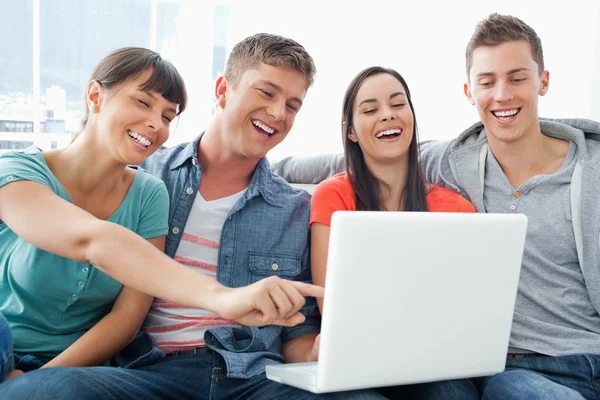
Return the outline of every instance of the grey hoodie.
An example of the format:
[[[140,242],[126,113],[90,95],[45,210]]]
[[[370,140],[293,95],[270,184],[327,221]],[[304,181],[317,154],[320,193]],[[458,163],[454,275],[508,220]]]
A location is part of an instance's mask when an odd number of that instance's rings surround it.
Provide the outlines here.
[[[600,123],[582,119],[540,119],[541,131],[548,136],[574,141],[577,145],[576,164],[571,182],[571,207],[573,226],[578,258],[591,302],[596,311],[600,314]],[[488,147],[483,125],[479,121],[453,140],[443,142],[429,141],[421,143],[421,163],[427,178],[431,183],[453,189],[471,201],[479,212],[485,212],[483,197],[483,186],[485,159]]]

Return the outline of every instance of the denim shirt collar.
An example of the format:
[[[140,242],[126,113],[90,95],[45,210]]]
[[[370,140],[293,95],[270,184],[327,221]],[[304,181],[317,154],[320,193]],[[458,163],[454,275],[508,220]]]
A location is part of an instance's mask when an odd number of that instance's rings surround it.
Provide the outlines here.
[[[259,160],[252,177],[247,192],[247,198],[250,199],[260,194],[266,202],[273,206],[279,207],[283,207],[283,199],[278,195],[274,184],[271,178],[272,171],[269,162],[266,157]],[[201,172],[202,168],[198,162],[197,153],[200,141],[205,132],[203,132],[191,142],[187,144],[175,160],[171,164],[170,169],[175,170],[181,168],[184,164],[193,162],[195,159]]]

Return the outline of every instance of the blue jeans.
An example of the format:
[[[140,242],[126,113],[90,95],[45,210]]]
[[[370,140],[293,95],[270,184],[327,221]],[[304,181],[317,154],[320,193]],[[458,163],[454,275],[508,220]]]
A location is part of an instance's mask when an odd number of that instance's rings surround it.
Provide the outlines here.
[[[600,355],[582,354],[553,357],[533,357],[507,360],[506,368],[504,372],[492,376],[473,379],[481,394],[483,400],[487,400],[504,399],[502,400],[547,399],[567,400],[574,399],[600,399]]]
[[[468,379],[457,379],[453,380],[443,381],[428,383],[382,388],[377,391],[390,399],[417,400],[479,400],[480,398],[478,391],[474,384]]]
[[[8,323],[0,312],[0,384],[4,378],[7,373],[14,369],[14,361],[12,343],[12,336],[10,327]]]
[[[73,368],[59,367],[35,370],[12,379],[3,384],[0,389],[0,399],[18,399],[22,398],[49,399],[197,399],[303,399],[354,399],[359,400],[382,399],[383,397],[374,391],[341,392],[323,395],[318,395],[268,380],[264,373],[248,379],[234,379],[226,377],[226,370],[223,359],[216,353],[212,352],[195,354],[187,353],[165,357],[162,353],[151,352],[124,368],[105,367]]]

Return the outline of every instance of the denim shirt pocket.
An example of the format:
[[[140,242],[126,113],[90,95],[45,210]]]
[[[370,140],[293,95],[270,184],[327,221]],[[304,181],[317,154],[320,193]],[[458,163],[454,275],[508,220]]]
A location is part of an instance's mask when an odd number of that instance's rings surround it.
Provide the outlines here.
[[[266,253],[250,251],[249,254],[249,265],[251,273],[251,282],[255,282],[266,277],[273,276],[277,276],[281,278],[295,278],[301,271],[301,257],[292,255],[273,253]]]

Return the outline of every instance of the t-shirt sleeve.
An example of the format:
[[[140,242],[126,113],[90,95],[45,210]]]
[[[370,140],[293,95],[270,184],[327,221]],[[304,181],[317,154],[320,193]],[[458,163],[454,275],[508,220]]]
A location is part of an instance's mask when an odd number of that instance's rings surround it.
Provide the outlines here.
[[[330,226],[332,215],[335,211],[344,210],[352,210],[351,204],[352,200],[351,189],[342,181],[335,177],[326,180],[317,185],[312,197],[310,219],[309,225],[315,222]]]
[[[169,199],[168,192],[163,182],[157,179],[152,179],[148,194],[142,208],[140,215],[140,219],[136,233],[146,239],[163,236],[167,234],[168,230],[169,204]]]
[[[476,210],[472,203],[471,203],[460,195],[457,195],[457,212],[476,212]]]
[[[0,188],[10,183],[21,181],[30,181],[42,184],[56,191],[54,183],[49,175],[49,172],[38,159],[37,161],[34,156],[25,152],[8,152],[0,155]]]

